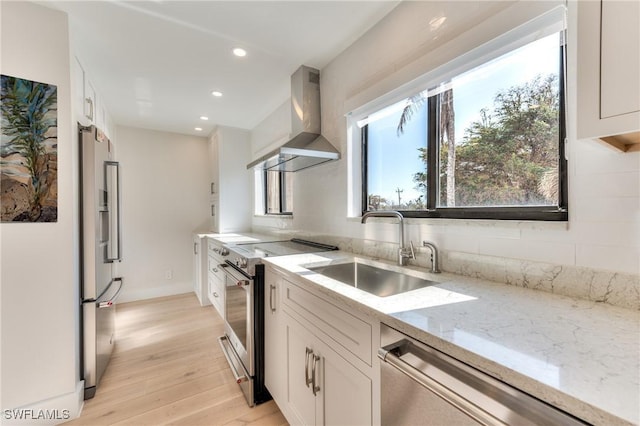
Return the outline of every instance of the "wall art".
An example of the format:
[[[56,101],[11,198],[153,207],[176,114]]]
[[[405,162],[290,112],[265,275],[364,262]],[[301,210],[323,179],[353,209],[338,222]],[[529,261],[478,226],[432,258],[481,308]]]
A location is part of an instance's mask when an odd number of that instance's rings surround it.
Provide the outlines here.
[[[0,222],[56,222],[58,201],[57,174],[57,86],[4,75],[0,75]]]

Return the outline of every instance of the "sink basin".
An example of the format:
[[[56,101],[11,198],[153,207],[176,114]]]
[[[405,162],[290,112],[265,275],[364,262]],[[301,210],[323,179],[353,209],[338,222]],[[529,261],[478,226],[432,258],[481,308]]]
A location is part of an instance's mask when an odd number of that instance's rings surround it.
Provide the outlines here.
[[[440,283],[423,279],[402,273],[388,270],[361,263],[353,262],[349,263],[336,264],[319,267],[312,267],[307,269],[380,297],[386,297],[399,294],[433,285]]]

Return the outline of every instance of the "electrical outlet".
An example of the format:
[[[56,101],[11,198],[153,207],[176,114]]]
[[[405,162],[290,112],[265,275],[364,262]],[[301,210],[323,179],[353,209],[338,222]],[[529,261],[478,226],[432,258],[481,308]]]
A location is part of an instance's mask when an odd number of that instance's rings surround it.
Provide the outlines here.
[[[165,272],[165,279],[170,280],[173,278],[173,273],[171,269],[167,269]]]

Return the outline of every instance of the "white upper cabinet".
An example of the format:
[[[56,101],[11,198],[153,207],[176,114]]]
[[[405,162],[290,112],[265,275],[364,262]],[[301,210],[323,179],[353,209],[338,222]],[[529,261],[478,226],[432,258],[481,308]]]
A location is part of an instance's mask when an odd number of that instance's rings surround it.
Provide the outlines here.
[[[211,135],[209,141],[209,150],[211,165],[210,200],[210,210],[212,231],[221,233],[228,232],[244,231],[251,228],[252,208],[252,172],[245,167],[250,162],[250,135],[248,131],[234,128],[219,126]]]
[[[74,57],[72,63],[73,93],[73,107],[75,120],[85,126],[94,125],[105,133],[107,137],[113,138],[114,134],[110,117],[103,103],[98,99],[98,95],[95,88],[77,57]]]
[[[640,1],[600,0],[602,1],[576,1],[578,9],[578,37],[577,44],[578,62],[577,66],[578,84],[577,96],[578,102],[578,138],[597,138],[622,151],[640,151]]]
[[[601,17],[602,32],[601,37],[601,114],[602,118],[610,118],[640,111],[640,2],[634,1],[627,1],[623,2],[606,0],[602,2]]]
[[[73,95],[73,111],[75,120],[83,125],[88,125],[92,123],[85,117],[84,109],[85,89],[84,79],[85,77],[84,69],[76,57],[73,57],[72,64]]]

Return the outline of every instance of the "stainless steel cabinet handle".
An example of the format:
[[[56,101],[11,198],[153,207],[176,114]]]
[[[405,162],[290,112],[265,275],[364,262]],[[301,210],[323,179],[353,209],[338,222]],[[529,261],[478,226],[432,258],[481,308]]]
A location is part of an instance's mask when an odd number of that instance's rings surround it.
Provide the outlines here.
[[[197,255],[198,254],[197,247],[198,244],[194,242],[194,255]]]
[[[220,296],[216,293],[218,292],[213,292],[214,297],[218,298]]]
[[[312,379],[310,378],[309,371],[309,362],[310,358],[313,354],[313,350],[307,347],[306,349],[305,360],[305,383],[308,388],[311,383],[312,383]]]
[[[320,391],[320,387],[316,382],[316,369],[317,363],[320,359],[320,356],[314,354],[313,356],[312,373],[311,372],[312,378],[312,391],[314,396],[316,396],[318,391]]]
[[[479,422],[484,425],[504,425],[506,424],[478,407],[460,395],[451,390],[425,374],[421,371],[403,360],[393,352],[401,347],[407,347],[407,340],[403,340],[378,349],[378,357],[383,361],[407,376],[428,390],[432,392]]]
[[[85,116],[91,121],[95,120],[94,119],[94,107],[93,100],[90,98],[85,98],[85,102],[89,105],[89,113]]]
[[[273,314],[274,312],[275,314],[276,310],[274,306],[274,295],[276,287],[274,285],[270,285],[270,309]]]

